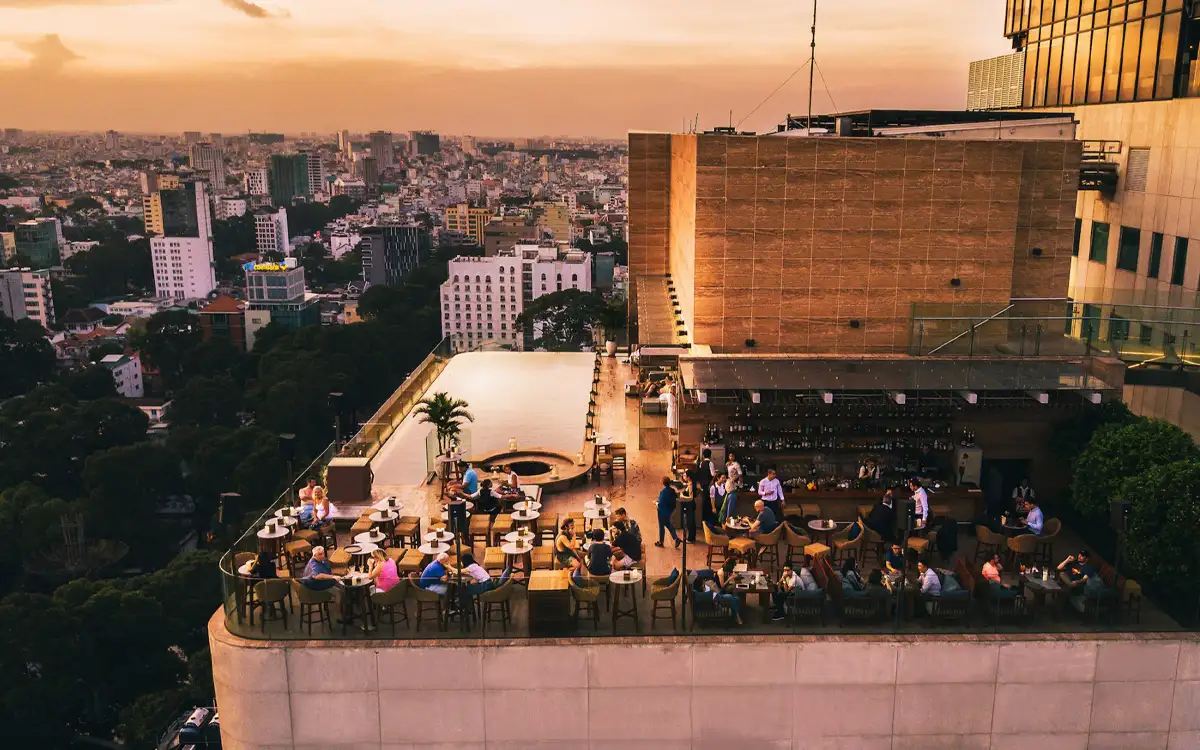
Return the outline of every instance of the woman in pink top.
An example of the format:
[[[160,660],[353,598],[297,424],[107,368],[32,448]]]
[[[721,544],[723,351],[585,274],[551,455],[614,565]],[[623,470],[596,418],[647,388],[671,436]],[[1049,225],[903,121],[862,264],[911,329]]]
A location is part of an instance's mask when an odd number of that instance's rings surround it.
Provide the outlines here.
[[[395,561],[389,558],[382,550],[376,549],[372,554],[372,562],[368,575],[375,583],[376,590],[380,592],[386,592],[399,583],[399,577]]]

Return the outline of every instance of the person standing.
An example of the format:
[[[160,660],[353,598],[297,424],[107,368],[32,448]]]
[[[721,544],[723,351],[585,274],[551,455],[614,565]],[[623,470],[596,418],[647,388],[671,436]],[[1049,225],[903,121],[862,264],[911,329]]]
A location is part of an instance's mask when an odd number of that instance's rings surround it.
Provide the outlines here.
[[[915,517],[918,528],[926,528],[929,518],[929,506],[928,495],[924,487],[922,487],[918,478],[912,477],[908,482],[914,504]]]
[[[783,515],[782,510],[782,503],[784,492],[783,486],[777,476],[776,469],[772,467],[767,470],[767,476],[760,480],[758,486],[758,492],[759,498],[773,514],[776,519],[781,519]]]
[[[687,470],[687,485],[679,498],[679,502],[682,530],[686,537],[688,543],[695,543],[696,537],[696,516],[697,502],[702,498],[701,491],[696,481],[695,475],[697,472],[695,468]]]
[[[711,459],[711,449],[704,448],[694,468],[695,490],[695,499],[700,505],[701,516],[703,521],[715,526],[717,514],[711,501],[711,489],[716,477],[716,469]]]
[[[742,475],[742,469],[734,454],[729,452],[726,467],[726,495],[721,517],[722,522],[735,515],[737,495],[737,490],[741,487]]]
[[[711,509],[712,518],[705,521],[716,531],[719,529],[724,520],[724,504],[726,493],[726,477],[724,471],[718,473],[709,489],[709,505]]]
[[[654,545],[658,547],[664,547],[664,532],[669,531],[676,548],[680,546],[681,542],[672,523],[672,517],[678,501],[678,495],[672,484],[672,480],[668,477],[663,477],[662,486],[657,501],[658,533],[658,540]]]
[[[679,426],[679,419],[677,402],[677,398],[673,384],[668,381],[664,390],[657,398],[666,404],[666,419],[668,430],[673,434],[678,432]]]

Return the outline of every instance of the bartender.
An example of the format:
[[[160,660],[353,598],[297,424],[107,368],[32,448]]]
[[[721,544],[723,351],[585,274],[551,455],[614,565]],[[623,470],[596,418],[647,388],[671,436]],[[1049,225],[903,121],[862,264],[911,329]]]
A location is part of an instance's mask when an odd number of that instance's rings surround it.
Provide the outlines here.
[[[881,476],[881,472],[878,464],[874,458],[868,457],[864,461],[858,470],[858,478],[868,487],[874,487],[878,485]]]
[[[763,501],[764,505],[771,510],[776,519],[782,519],[782,504],[784,489],[773,466],[767,469],[767,475],[758,483],[758,491],[759,499]]]

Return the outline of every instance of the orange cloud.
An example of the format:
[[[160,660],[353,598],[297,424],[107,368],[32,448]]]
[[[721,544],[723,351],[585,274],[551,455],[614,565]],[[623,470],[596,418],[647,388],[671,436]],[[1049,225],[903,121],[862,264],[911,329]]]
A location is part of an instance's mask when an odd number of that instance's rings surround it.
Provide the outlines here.
[[[47,34],[34,41],[20,41],[16,43],[17,47],[31,56],[29,68],[36,71],[48,73],[58,73],[66,63],[81,57],[65,46],[57,34]]]

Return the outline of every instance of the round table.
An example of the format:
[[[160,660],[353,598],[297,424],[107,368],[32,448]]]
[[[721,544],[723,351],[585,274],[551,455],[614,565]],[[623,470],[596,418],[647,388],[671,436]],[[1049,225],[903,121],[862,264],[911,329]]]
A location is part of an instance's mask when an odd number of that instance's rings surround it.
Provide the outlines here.
[[[280,539],[289,535],[290,531],[285,525],[277,525],[274,531],[267,527],[260,528],[256,534],[259,539],[270,540]]]
[[[518,501],[513,504],[513,509],[518,512],[535,511],[540,511],[542,504],[539,502],[531,500],[525,500],[521,501]]]
[[[366,544],[377,545],[386,539],[386,535],[378,532],[367,531],[359,534],[354,537],[354,542],[361,544]]]
[[[511,516],[512,520],[517,523],[531,523],[540,517],[540,512],[533,510],[529,510],[525,511],[520,511],[512,513]]]
[[[298,518],[291,516],[278,517],[277,522],[289,528],[296,525],[298,522]]]
[[[370,514],[369,519],[374,523],[383,523],[389,521],[393,521],[399,519],[399,514],[394,511],[384,510],[382,511],[377,511]]]
[[[454,539],[454,535],[450,531],[442,530],[427,532],[422,539],[426,542],[449,542]]]
[[[467,500],[462,503],[465,507],[468,512],[473,511],[476,505],[471,501]],[[447,510],[449,503],[441,503],[440,506],[443,511]]]
[[[443,510],[439,515],[441,520],[449,523],[449,511]],[[464,511],[464,517],[468,520],[472,514],[468,511]]]
[[[281,558],[284,548],[285,540],[291,533],[289,527],[281,523],[277,523],[274,532],[265,526],[257,531],[259,551],[264,554],[270,559],[277,560]]]
[[[371,553],[380,548],[376,544],[368,542],[358,542],[345,547],[343,550],[351,555],[351,566],[362,567],[366,565],[370,557]]]
[[[536,536],[532,533],[527,531],[523,533],[518,531],[514,531],[504,534],[503,539],[507,542],[515,543],[519,539],[523,539],[528,543],[532,543]]]
[[[427,541],[418,547],[418,551],[425,555],[436,555],[450,550],[450,545],[443,542],[433,541]]]
[[[278,509],[274,513],[275,518],[291,517],[298,517],[302,511],[302,507],[287,507]]]
[[[637,608],[637,597],[634,591],[634,584],[641,583],[643,576],[642,571],[638,569],[623,571],[614,571],[609,576],[610,583],[614,585],[612,607],[612,619],[613,633],[616,634],[618,621],[622,618],[628,618],[633,620],[635,625],[635,632],[640,632]],[[622,608],[621,603],[622,599],[629,599],[629,607]]]
[[[603,499],[598,501],[593,500],[585,501],[584,506],[585,510],[607,509],[611,509],[612,505],[609,501]]]
[[[748,533],[751,525],[749,521],[728,519],[725,523],[724,527],[734,535],[740,535]]]
[[[389,497],[372,504],[371,508],[377,511],[399,511],[404,505],[393,497]]]
[[[818,532],[823,532],[825,536],[825,544],[832,549],[832,533],[837,527],[836,521],[816,519],[808,522],[808,528],[813,531]]]
[[[341,579],[343,589],[341,619],[344,636],[350,625],[360,621],[363,634],[368,633],[371,628],[375,627],[373,608],[370,601],[370,594],[373,582],[369,577],[363,574],[351,574]]]
[[[514,542],[507,542],[501,546],[501,551],[508,557],[507,562],[513,573],[518,571],[523,572],[527,578],[532,571],[532,553],[533,547],[530,543],[519,546]]]
[[[255,563],[255,559],[251,559],[238,568],[237,572],[239,576],[250,577]]]

